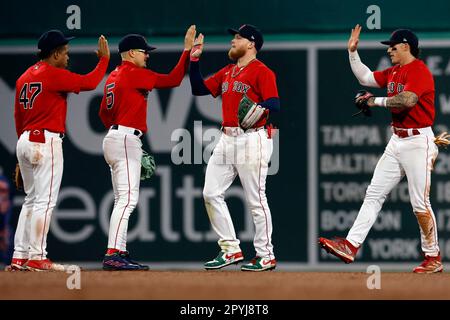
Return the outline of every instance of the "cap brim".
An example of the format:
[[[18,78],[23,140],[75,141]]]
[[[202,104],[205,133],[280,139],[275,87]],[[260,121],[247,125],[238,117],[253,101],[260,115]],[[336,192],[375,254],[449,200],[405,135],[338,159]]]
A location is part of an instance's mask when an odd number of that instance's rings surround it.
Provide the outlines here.
[[[63,44],[64,45],[68,44],[69,42],[70,41],[76,38],[73,36],[69,37],[65,37],[65,40]]]
[[[230,28],[226,30],[229,32],[227,33],[229,33],[234,36],[234,35],[239,34],[239,31],[235,29]]]
[[[64,42],[60,45],[65,45],[69,43],[69,41],[73,40],[74,39],[76,38],[73,36],[70,37],[65,37],[65,38]]]
[[[384,41],[382,41],[379,43],[386,45],[394,45],[402,42],[396,42],[388,40]]]
[[[149,46],[148,45],[146,51],[149,52],[154,50],[158,48],[150,46]]]

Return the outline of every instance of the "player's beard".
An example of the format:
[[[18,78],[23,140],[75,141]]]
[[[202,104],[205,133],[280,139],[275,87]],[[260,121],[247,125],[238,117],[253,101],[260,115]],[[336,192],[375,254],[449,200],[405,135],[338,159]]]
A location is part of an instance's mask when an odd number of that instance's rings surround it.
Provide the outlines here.
[[[245,49],[233,48],[234,47],[230,48],[230,49],[228,53],[229,58],[234,61],[238,61],[237,60],[245,55],[246,51]]]

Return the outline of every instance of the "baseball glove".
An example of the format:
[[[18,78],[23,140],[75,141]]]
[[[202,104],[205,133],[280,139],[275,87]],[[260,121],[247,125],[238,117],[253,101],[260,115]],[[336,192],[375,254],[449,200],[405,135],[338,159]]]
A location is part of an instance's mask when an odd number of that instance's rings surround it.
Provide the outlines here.
[[[156,169],[156,165],[155,162],[154,157],[143,150],[143,152],[141,160],[141,175],[140,179],[142,180],[149,179],[154,173]]]
[[[23,181],[21,173],[19,164],[17,162],[13,175],[13,179],[15,186],[18,191],[23,191]]]
[[[375,96],[371,93],[365,90],[361,90],[359,91],[358,91],[355,97],[355,106],[360,110],[352,115],[352,116],[356,116],[362,113],[364,116],[369,117],[372,115],[372,111],[370,109],[367,102],[369,98]]]
[[[450,143],[450,139],[449,141],[450,135],[446,132],[442,132],[442,133],[435,137],[434,142],[438,147],[443,147],[447,148]]]
[[[239,124],[243,129],[247,129],[252,127],[261,117],[264,113],[264,108],[258,105],[249,98],[244,94],[239,104],[238,111],[238,116]]]

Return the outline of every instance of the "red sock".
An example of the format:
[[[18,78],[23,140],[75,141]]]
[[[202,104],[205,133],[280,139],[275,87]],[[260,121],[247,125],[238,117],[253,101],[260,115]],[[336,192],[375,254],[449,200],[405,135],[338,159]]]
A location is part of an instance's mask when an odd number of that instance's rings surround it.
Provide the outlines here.
[[[106,253],[107,255],[111,255],[115,253],[120,252],[120,250],[112,248],[108,248]]]

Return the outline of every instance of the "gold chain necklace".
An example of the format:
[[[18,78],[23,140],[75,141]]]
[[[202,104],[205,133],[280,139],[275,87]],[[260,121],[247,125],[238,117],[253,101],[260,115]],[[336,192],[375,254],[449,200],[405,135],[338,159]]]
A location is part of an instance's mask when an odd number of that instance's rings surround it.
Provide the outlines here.
[[[233,78],[237,76],[242,72],[245,67],[246,67],[255,60],[257,59],[255,58],[250,61],[244,66],[240,67],[238,72],[236,74],[237,63],[233,68],[231,73],[231,77]]]

